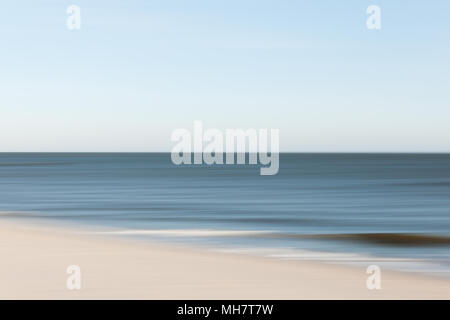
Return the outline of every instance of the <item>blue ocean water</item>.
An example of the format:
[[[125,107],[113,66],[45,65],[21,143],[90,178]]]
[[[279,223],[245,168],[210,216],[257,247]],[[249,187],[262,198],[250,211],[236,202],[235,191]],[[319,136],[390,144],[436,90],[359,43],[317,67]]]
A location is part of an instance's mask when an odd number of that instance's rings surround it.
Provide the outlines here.
[[[333,261],[351,261],[368,264],[372,262],[397,264],[401,268],[422,269],[428,272],[450,273],[450,154],[280,154],[280,172],[273,176],[260,176],[259,165],[191,165],[175,166],[167,153],[2,153],[0,159],[0,219],[24,219],[109,228],[113,234],[186,243],[195,243],[217,248],[246,252],[263,252],[274,257],[298,259],[319,259]]]

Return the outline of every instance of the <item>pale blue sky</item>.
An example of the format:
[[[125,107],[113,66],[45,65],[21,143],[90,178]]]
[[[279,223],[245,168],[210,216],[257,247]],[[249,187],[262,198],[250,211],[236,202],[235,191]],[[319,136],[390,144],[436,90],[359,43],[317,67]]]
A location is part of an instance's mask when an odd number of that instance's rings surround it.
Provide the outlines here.
[[[202,120],[206,128],[280,128],[281,151],[389,151],[450,152],[450,0],[412,1],[260,0],[153,0],[104,1],[100,0],[17,0],[0,2],[0,151],[170,151],[173,144],[170,140],[171,131],[179,127],[192,128],[193,120]],[[82,30],[69,31],[66,26],[66,9],[71,3],[81,7]],[[371,3],[381,7],[382,29],[378,31],[366,29],[366,9]]]

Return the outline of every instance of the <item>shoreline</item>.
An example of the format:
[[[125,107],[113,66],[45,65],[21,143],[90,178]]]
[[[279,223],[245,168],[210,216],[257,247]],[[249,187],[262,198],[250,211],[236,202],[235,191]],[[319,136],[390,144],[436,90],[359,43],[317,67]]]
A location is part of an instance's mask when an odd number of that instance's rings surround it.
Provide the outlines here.
[[[364,268],[342,265],[335,265],[317,262],[278,260],[268,258],[227,253],[213,252],[200,248],[148,242],[142,242],[102,235],[88,235],[64,228],[0,219],[0,299],[450,299],[450,280],[409,273],[381,270],[381,290],[368,290],[365,283],[369,275]],[[70,265],[79,265],[81,270],[81,290],[68,290],[65,283],[70,275],[65,272]]]

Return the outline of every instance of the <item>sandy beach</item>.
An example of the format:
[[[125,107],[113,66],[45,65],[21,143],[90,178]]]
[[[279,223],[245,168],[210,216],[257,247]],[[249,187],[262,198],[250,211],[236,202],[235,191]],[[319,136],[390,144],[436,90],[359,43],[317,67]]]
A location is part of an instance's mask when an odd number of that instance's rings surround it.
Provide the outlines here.
[[[382,289],[369,291],[366,287],[367,275],[364,268],[359,268],[307,262],[284,261],[222,253],[213,253],[199,249],[157,244],[150,244],[102,236],[90,236],[58,228],[37,226],[2,220],[0,224],[0,299],[7,299],[450,299],[450,281],[419,275],[382,271]],[[78,265],[81,270],[81,290],[68,290],[66,284],[68,276],[66,272],[68,265]]]

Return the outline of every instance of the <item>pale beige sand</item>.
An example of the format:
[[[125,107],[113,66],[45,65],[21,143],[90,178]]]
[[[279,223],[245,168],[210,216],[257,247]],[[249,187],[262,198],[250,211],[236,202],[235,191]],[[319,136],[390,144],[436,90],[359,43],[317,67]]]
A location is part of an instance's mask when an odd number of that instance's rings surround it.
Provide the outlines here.
[[[381,299],[420,299],[425,298],[450,299],[450,281],[409,274],[382,271],[382,290],[367,290],[365,268],[358,268],[303,262],[282,261],[228,254],[213,253],[200,249],[189,249],[156,244],[151,245],[123,240],[82,235],[65,230],[25,225],[0,219],[0,299],[213,299]],[[81,269],[82,288],[78,291],[71,291],[66,288],[66,268],[70,265],[79,265]]]

